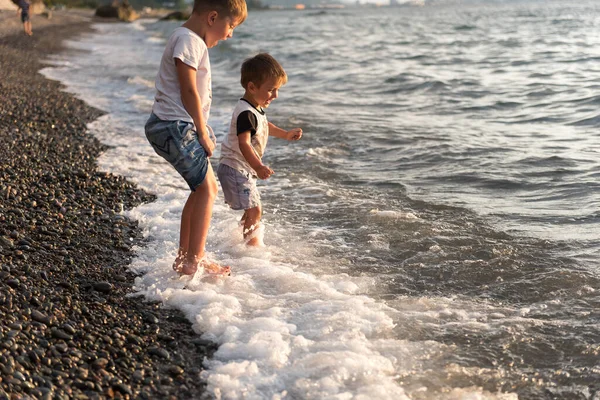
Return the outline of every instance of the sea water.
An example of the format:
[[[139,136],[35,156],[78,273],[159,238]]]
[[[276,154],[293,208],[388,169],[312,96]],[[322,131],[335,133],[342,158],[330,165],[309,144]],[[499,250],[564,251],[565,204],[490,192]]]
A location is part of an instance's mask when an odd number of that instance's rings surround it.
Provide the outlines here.
[[[302,127],[305,135],[299,143],[270,139],[264,160],[276,174],[259,184],[264,206],[264,247],[250,250],[243,245],[239,212],[228,209],[220,195],[216,202],[207,247],[209,257],[232,267],[233,275],[225,279],[197,275],[190,281],[180,278],[170,269],[177,250],[180,213],[188,192],[185,184],[148,144],[142,130],[153,103],[155,75],[167,37],[179,23],[143,19],[130,24],[95,24],[96,32],[68,42],[68,51],[51,59],[43,74],[64,83],[68,91],[108,113],[87,126],[92,134],[111,147],[99,160],[100,169],[125,176],[158,199],[123,213],[138,221],[146,239],[132,263],[137,294],[183,311],[199,334],[221,345],[202,373],[211,394],[222,399],[594,399],[600,389],[599,205],[600,45],[600,3],[594,2],[516,2],[386,8],[349,8],[337,10],[253,11],[229,40],[210,50],[213,73],[213,104],[209,122],[220,139],[227,131],[231,112],[242,92],[238,72],[244,58],[265,50],[280,60],[290,78],[266,113],[271,121],[284,128]]]

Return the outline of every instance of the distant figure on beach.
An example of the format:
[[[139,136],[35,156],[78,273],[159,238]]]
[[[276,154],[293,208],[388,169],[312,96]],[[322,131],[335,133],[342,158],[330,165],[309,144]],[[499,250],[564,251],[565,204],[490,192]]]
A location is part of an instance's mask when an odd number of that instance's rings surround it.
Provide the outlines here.
[[[279,88],[287,82],[287,75],[281,65],[270,54],[262,53],[244,61],[241,68],[241,84],[245,90],[243,97],[239,100],[233,112],[229,132],[223,140],[217,174],[222,187],[226,203],[234,210],[245,210],[241,220],[243,227],[243,235],[247,245],[254,246],[262,245],[259,230],[262,213],[262,205],[256,182],[256,178],[267,179],[275,172],[268,166],[262,163],[262,159],[269,136],[291,140],[299,140],[302,136],[302,129],[297,128],[287,131],[268,122],[265,110],[278,95]]]
[[[30,4],[29,0],[19,0],[18,4],[17,15],[21,14],[20,15],[22,23],[23,23],[24,33],[29,36],[33,35],[32,31],[32,27],[30,15]]]
[[[145,126],[146,136],[156,152],[170,163],[184,179],[191,190],[182,212],[180,230],[180,245],[172,268],[181,274],[194,275],[200,265],[207,274],[229,275],[231,270],[205,258],[205,248],[213,206],[218,190],[217,181],[209,160],[213,153],[216,143],[212,129],[207,124],[212,99],[211,76],[208,48],[214,47],[218,42],[232,37],[233,30],[247,18],[246,0],[195,0],[191,16],[182,26],[174,30],[167,43],[155,82],[157,91],[151,114]]]

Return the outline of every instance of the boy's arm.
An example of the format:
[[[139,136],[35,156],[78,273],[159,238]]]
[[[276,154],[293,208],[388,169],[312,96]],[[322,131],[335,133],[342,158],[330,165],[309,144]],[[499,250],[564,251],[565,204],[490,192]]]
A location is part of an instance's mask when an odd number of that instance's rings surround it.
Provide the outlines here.
[[[269,129],[269,136],[272,136],[288,140],[298,140],[302,137],[302,133],[303,133],[301,128],[295,128],[289,131],[283,130],[270,122],[268,123]]]
[[[192,118],[196,127],[199,141],[205,150],[208,157],[211,157],[215,148],[215,145],[207,131],[206,122],[203,117],[201,100],[196,85],[196,70],[176,58],[175,61],[181,93],[181,99],[186,110]]]
[[[274,172],[272,169],[262,163],[261,159],[258,157],[251,144],[251,131],[245,131],[245,132],[238,134],[238,139],[240,150],[242,154],[250,166],[256,171],[257,175],[260,179],[266,179],[270,177]]]

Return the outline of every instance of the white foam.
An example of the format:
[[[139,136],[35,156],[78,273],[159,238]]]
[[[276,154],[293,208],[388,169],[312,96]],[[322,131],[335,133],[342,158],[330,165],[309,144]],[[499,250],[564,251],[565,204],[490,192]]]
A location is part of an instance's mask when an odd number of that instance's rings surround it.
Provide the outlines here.
[[[391,219],[400,220],[398,219],[415,220],[419,218],[416,215],[410,212],[406,212],[393,210],[383,210],[381,211],[377,209],[374,209],[369,212],[374,216],[380,218],[387,219]]]

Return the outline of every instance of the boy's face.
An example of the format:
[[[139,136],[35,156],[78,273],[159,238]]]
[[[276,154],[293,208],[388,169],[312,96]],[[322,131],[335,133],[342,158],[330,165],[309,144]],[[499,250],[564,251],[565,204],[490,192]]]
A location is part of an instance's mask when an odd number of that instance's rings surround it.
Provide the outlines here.
[[[220,17],[216,12],[211,21],[212,23],[209,28],[205,39],[207,47],[211,48],[217,45],[219,41],[228,39],[232,37],[233,31],[239,24],[239,22],[233,18],[229,17]]]
[[[273,100],[278,97],[278,92],[281,86],[281,84],[279,80],[275,78],[270,78],[261,84],[262,85],[256,86],[252,81],[248,85],[249,91],[257,105],[263,108],[267,108]]]

